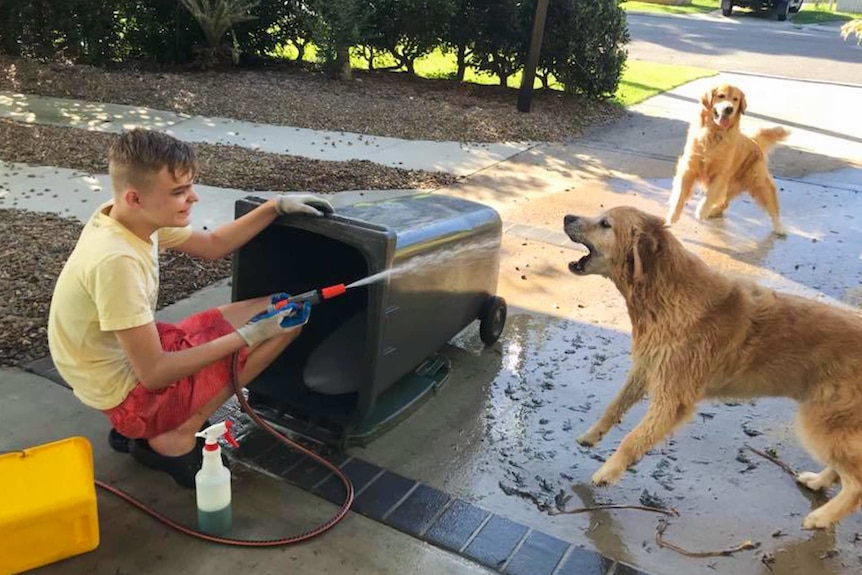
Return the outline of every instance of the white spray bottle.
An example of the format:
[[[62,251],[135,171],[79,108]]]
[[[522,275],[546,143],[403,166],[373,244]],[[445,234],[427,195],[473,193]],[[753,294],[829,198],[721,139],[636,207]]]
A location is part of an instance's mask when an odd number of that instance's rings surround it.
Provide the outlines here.
[[[231,421],[223,421],[196,433],[196,437],[205,437],[202,466],[195,477],[199,531],[214,535],[224,535],[230,530],[232,521],[231,504],[231,473],[223,464],[218,439],[223,435],[234,448],[239,446],[230,433]]]

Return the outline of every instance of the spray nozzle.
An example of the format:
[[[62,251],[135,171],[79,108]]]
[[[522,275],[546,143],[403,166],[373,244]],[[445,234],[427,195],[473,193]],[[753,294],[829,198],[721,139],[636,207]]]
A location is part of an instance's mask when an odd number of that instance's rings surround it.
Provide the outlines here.
[[[276,309],[281,309],[287,305],[293,303],[300,303],[309,302],[313,305],[325,300],[331,299],[345,293],[347,289],[346,284],[338,284],[324,288],[311,290],[285,299],[276,304]]]
[[[238,448],[239,445],[231,433],[230,430],[233,425],[231,421],[225,421],[212,425],[196,433],[194,437],[201,437],[205,438],[205,450],[212,451],[218,448],[218,439],[223,436],[233,448]]]

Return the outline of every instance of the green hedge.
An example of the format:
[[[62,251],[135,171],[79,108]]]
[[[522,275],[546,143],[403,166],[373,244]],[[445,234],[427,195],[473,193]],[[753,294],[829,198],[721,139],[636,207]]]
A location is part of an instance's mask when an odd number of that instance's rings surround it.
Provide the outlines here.
[[[225,40],[229,52],[235,49],[246,55],[264,57],[287,43],[299,48],[301,58],[306,44],[315,43],[322,66],[336,74],[349,75],[349,52],[356,49],[373,61],[374,55],[390,55],[398,68],[412,74],[415,60],[439,47],[455,53],[458,61],[457,79],[462,80],[467,66],[498,78],[503,85],[508,77],[523,69],[537,0],[260,0],[252,12],[254,19],[237,24]],[[197,22],[178,0],[0,0],[0,52],[39,58],[63,57],[77,62],[100,65],[135,61],[175,64],[191,63],[199,59],[206,40]],[[552,76],[569,91],[600,97],[614,93],[626,57],[624,46],[628,41],[625,16],[617,0],[550,0],[541,60],[538,75],[547,83]]]

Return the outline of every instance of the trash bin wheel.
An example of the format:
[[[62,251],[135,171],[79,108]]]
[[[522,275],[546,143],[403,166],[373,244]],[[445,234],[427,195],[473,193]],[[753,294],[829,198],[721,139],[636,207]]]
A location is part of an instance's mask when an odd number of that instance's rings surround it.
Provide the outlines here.
[[[480,339],[485,345],[489,346],[495,343],[501,335],[504,328],[507,316],[507,306],[504,298],[496,296],[491,296],[488,300],[484,310],[480,318]]]

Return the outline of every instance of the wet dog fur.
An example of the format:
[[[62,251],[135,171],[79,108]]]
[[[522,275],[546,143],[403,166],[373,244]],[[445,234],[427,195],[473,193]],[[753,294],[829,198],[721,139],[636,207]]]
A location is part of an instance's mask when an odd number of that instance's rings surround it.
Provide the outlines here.
[[[702,220],[723,215],[730,201],[745,191],[770,215],[775,234],[782,236],[786,234],[780,220],[776,186],[768,171],[767,153],[776,143],[785,139],[790,132],[781,127],[761,129],[751,138],[740,131],[740,120],[747,107],[745,94],[739,88],[729,85],[720,85],[706,92],[701,99],[701,107],[698,120],[690,125],[685,149],[678,161],[666,221],[669,225],[678,221],[684,206],[693,193],[695,184],[701,184],[706,194],[697,207],[696,217]]]
[[[572,241],[586,246],[590,254],[568,265],[574,275],[598,274],[612,280],[625,299],[632,326],[632,366],[623,387],[597,422],[577,440],[588,447],[596,444],[632,405],[647,395],[650,404],[643,420],[626,435],[616,451],[591,478],[595,485],[613,484],[647,451],[692,417],[699,401],[709,398],[789,397],[799,403],[797,432],[807,450],[826,466],[820,473],[802,472],[796,479],[812,490],[822,490],[841,480],[840,493],[804,518],[804,529],[826,528],[859,508],[862,494],[862,316],[812,300],[776,292],[749,282],[728,278],[685,249],[660,218],[629,207],[616,207],[595,218],[567,215],[563,227]]]

